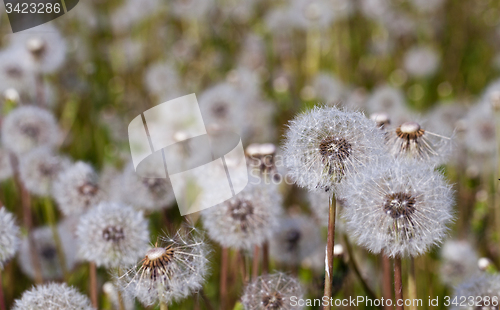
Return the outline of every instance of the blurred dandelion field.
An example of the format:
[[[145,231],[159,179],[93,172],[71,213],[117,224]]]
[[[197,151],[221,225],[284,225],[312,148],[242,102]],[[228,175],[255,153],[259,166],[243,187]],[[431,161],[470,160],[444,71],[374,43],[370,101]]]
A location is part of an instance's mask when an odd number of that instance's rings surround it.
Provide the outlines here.
[[[81,0],[74,9],[46,24],[13,34],[4,9],[0,16],[0,309],[266,309],[322,309],[318,302],[311,307],[295,302],[332,297],[333,309],[404,309],[395,306],[397,298],[422,301],[418,306],[406,305],[405,309],[499,309],[500,289],[500,202],[499,182],[500,96],[500,2],[495,0],[454,1],[450,0]],[[159,104],[195,92],[208,134],[231,131],[241,135],[249,173],[246,189],[220,205],[182,217],[169,179],[140,178],[132,166],[127,127],[134,117]],[[179,115],[173,112],[165,122],[170,139],[181,142],[186,133],[177,125]],[[357,297],[394,300],[392,306],[362,303],[334,304]],[[213,170],[210,177],[227,171]],[[145,166],[150,173],[159,167]]]

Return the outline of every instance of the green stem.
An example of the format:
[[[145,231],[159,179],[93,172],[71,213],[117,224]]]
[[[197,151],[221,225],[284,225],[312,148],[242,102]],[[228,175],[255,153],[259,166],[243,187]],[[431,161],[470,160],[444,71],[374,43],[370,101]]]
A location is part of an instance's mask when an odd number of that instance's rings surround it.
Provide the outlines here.
[[[408,280],[408,289],[409,297],[412,301],[417,299],[417,288],[416,281],[415,266],[414,259],[412,256],[410,259],[410,268]],[[417,306],[412,303],[410,307],[411,310],[417,310]]]
[[[66,263],[66,258],[63,249],[62,244],[56,222],[56,218],[53,205],[49,198],[45,198],[44,203],[45,213],[47,217],[47,220],[51,229],[56,248],[56,251],[60,262],[62,273],[63,271],[63,276],[66,282],[69,280],[69,274]]]
[[[168,308],[167,304],[162,301],[160,301],[160,310],[168,310]]]

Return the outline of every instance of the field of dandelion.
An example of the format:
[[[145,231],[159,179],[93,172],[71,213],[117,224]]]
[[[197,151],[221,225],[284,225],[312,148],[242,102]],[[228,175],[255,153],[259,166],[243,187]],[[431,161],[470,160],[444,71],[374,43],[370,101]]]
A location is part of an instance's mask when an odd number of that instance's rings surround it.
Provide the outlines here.
[[[44,309],[321,309],[320,305],[300,307],[298,302],[332,296],[335,309],[403,309],[393,306],[374,306],[365,302],[341,304],[343,300],[360,296],[374,300],[389,299],[407,298],[422,300],[418,308],[408,304],[405,309],[497,309],[500,296],[500,225],[499,159],[500,101],[500,2],[496,0],[455,1],[451,0],[82,0],[74,9],[51,22],[13,35],[4,9],[0,19],[0,309]],[[250,175],[248,186],[234,197],[202,212],[181,216],[169,179],[140,178],[132,165],[127,127],[133,118],[155,105],[195,92],[208,134],[226,130],[240,134]],[[172,125],[165,134],[180,141],[185,133],[175,123],[179,115],[173,112],[164,123]]]

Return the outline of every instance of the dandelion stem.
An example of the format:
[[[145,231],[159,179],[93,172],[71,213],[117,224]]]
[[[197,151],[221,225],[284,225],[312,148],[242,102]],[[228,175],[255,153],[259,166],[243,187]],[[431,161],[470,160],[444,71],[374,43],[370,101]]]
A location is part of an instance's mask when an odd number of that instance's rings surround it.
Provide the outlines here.
[[[349,262],[353,271],[360,282],[362,286],[369,298],[374,299],[378,299],[376,295],[373,291],[368,285],[365,280],[362,276],[355,260],[351,245],[350,244],[348,238],[346,234],[344,234],[344,241],[349,257]]]
[[[409,297],[412,301],[417,299],[417,290],[416,279],[415,266],[414,257],[411,257],[410,262],[410,268],[408,280],[408,289]],[[417,306],[412,303],[410,307],[411,310],[417,310]]]
[[[267,241],[265,242],[264,243],[262,249],[263,254],[262,267],[262,272],[263,274],[267,274],[269,271],[269,245]]]
[[[49,225],[51,229],[54,241],[56,248],[57,255],[59,259],[64,278],[66,282],[69,280],[69,274],[67,269],[66,260],[62,245],[61,240],[56,224],[56,219],[53,206],[49,198],[44,198],[44,205],[45,211]]]
[[[404,306],[398,304],[398,300],[403,300],[403,290],[402,279],[401,262],[401,258],[397,256],[394,259],[394,278],[395,292],[396,306],[396,310],[404,310]]]
[[[206,295],[203,289],[202,288],[199,292],[201,297],[203,300],[204,304],[208,310],[212,310],[214,309],[212,303],[211,304],[210,300]]]
[[[325,270],[325,279],[324,294],[329,300],[332,296],[333,274],[333,259],[335,231],[336,200],[334,194],[333,194],[331,199],[329,203],[329,219],[328,226],[327,245],[326,249]],[[325,306],[324,309],[329,309],[329,306]]]
[[[29,193],[24,186],[19,177],[18,165],[18,161],[15,155],[11,154],[10,157],[11,164],[14,170],[14,180],[17,187],[19,191],[21,198],[21,204],[23,212],[23,219],[24,225],[27,230],[27,237],[28,239],[30,256],[34,271],[35,283],[39,284],[43,283],[43,279],[40,261],[38,258],[38,255],[35,242],[32,231],[33,231],[31,203],[31,198]]]
[[[245,286],[247,283],[249,279],[248,278],[247,267],[246,258],[244,253],[242,249],[238,254],[239,260],[240,269],[242,278],[243,285]]]
[[[6,310],[4,295],[3,290],[2,274],[2,270],[0,267],[0,310]]]
[[[98,304],[97,282],[97,270],[96,266],[94,262],[90,262],[89,265],[89,271],[90,277],[89,275],[90,281],[90,288],[89,286],[90,291],[90,295],[92,304],[94,308],[97,308]]]
[[[389,257],[383,252],[382,251],[381,257],[382,255],[383,275],[383,287],[382,287],[384,299],[388,300],[392,300],[393,297],[392,292],[392,277],[391,262]],[[385,307],[386,310],[391,310],[394,308],[393,307],[386,304]]]
[[[252,280],[255,280],[257,277],[259,273],[259,269],[260,251],[260,247],[257,245],[254,246],[254,251],[252,267]]]
[[[228,263],[228,259],[229,253],[228,248],[224,247],[222,248],[221,269],[220,290],[220,306],[221,310],[225,310],[226,309],[227,299],[227,279]]]
[[[166,303],[162,301],[160,303],[160,310],[168,310],[168,307]]]
[[[122,293],[119,287],[116,286],[117,295],[119,310],[125,310],[125,305],[124,305]],[[118,275],[120,279],[123,275],[121,268],[118,268]]]

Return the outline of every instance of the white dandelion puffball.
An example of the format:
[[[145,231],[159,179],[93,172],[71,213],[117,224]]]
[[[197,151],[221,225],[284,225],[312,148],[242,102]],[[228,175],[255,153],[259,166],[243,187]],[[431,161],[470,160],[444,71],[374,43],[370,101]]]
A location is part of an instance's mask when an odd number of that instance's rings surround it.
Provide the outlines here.
[[[476,154],[492,156],[497,150],[497,140],[496,123],[493,111],[490,105],[483,102],[475,105],[470,109],[465,118],[465,139],[464,139],[467,149]]]
[[[168,62],[159,62],[151,65],[147,70],[144,79],[144,83],[148,90],[158,98],[159,102],[164,102],[182,96],[183,92],[179,75],[174,65]]]
[[[20,240],[19,242],[20,231],[19,227],[16,225],[14,217],[4,206],[0,206],[0,270],[3,269],[3,265],[12,258],[15,254],[19,246]]]
[[[118,279],[122,290],[138,299],[143,304],[147,306],[153,305],[159,301],[168,304],[185,298],[202,288],[203,283],[208,271],[208,260],[209,250],[207,245],[198,231],[194,228],[183,227],[172,237],[162,236],[154,247],[144,253],[145,257],[138,265],[126,272],[126,274]]]
[[[98,184],[98,177],[94,170],[89,164],[79,161],[60,172],[58,177],[54,182],[52,191],[54,199],[57,203],[60,210],[65,216],[81,214],[99,203],[103,198],[103,193]]]
[[[269,248],[271,257],[276,261],[291,265],[298,265],[304,259],[320,246],[322,242],[320,229],[314,220],[303,215],[299,216],[295,216],[285,217],[279,220],[279,225],[276,231],[270,241]]]
[[[246,310],[277,309],[304,309],[300,306],[291,307],[291,298],[295,297],[299,299],[303,298],[303,289],[298,280],[283,273],[273,273],[275,274],[264,275],[259,277],[255,280],[247,285],[245,289],[244,294],[241,299],[245,309]]]
[[[26,30],[20,33],[11,36],[12,41],[11,46],[20,46],[27,50],[30,57],[28,58],[32,68],[35,72],[42,73],[53,73],[61,67],[65,61],[67,48],[66,43],[59,30],[50,24],[43,24],[35,28]]]
[[[439,56],[435,50],[429,47],[421,46],[417,46],[419,47],[414,47],[407,51],[404,57],[404,67],[410,76],[419,77],[427,77],[433,75],[437,70],[439,66],[440,60]]]
[[[396,157],[413,159],[432,164],[442,164],[446,162],[451,154],[452,150],[452,138],[425,130],[418,122],[406,122],[393,129],[389,130],[387,133],[387,149],[389,153]]]
[[[290,8],[290,13],[294,22],[295,27],[302,29],[315,28],[324,29],[331,25],[335,18],[335,6],[332,1],[324,0],[292,0]]]
[[[36,195],[41,196],[50,196],[52,184],[57,177],[59,173],[70,165],[69,159],[56,155],[47,147],[40,147],[20,157],[19,166],[19,172],[20,178],[27,190]]]
[[[398,256],[402,257],[422,255],[433,246],[441,242],[447,233],[447,226],[452,220],[453,192],[442,175],[435,171],[428,165],[412,161],[393,160],[366,170],[364,174],[351,179],[346,182],[344,195],[346,206],[343,211],[343,216],[346,222],[347,230],[359,245],[363,246],[375,253],[379,253],[383,250],[390,257]]]
[[[134,264],[144,253],[149,247],[149,237],[148,222],[143,216],[142,212],[135,211],[132,207],[116,203],[101,202],[101,203],[81,217],[76,232],[79,248],[78,253],[79,257],[87,261],[95,262],[97,266],[103,266],[107,268],[129,267]]]
[[[33,93],[36,86],[35,76],[32,71],[29,64],[25,61],[21,61],[30,57],[30,56],[26,50],[21,47],[11,47],[0,51],[0,91],[3,92],[9,89],[15,89],[16,91]]]
[[[448,240],[442,245],[441,252],[442,261],[440,269],[440,275],[443,282],[444,283],[451,286],[455,286],[464,280],[479,272],[477,264],[478,260],[478,254],[468,241]]]
[[[325,73],[319,73],[314,79],[312,83],[313,88],[315,93],[315,97],[330,105],[338,104],[343,101],[346,95],[345,87],[339,79],[329,74]]]
[[[232,198],[222,203],[202,211],[203,224],[210,238],[218,243],[223,247],[241,249],[251,249],[256,245],[260,245],[271,237],[278,224],[278,218],[282,211],[281,203],[282,199],[274,185],[253,184],[249,183],[245,189]]]
[[[76,310],[74,309],[83,310],[91,310],[96,309],[91,306],[89,298],[79,292],[74,288],[69,286],[65,283],[60,284],[58,283],[48,283],[50,284],[38,285],[29,290],[24,292],[20,299],[15,300],[12,310]]]
[[[19,155],[41,146],[53,147],[57,145],[59,141],[60,134],[58,126],[54,117],[49,111],[33,106],[21,106],[10,112],[3,120],[2,125],[1,139],[4,147],[9,150]]]
[[[371,115],[375,113],[387,113],[392,124],[398,124],[407,120],[409,116],[410,112],[408,111],[406,102],[404,94],[401,90],[393,87],[387,86],[378,86],[373,92],[366,102],[366,106],[367,112]]]
[[[500,275],[480,274],[473,276],[456,287],[454,295],[459,300],[467,300],[470,296],[474,296],[474,302],[472,306],[467,303],[462,306],[456,306],[451,309],[454,310],[474,310],[478,309],[485,310],[496,310],[500,301]]]
[[[118,186],[120,186],[119,191],[120,195],[119,199],[124,203],[132,206],[137,210],[141,210],[147,212],[151,212],[171,207],[173,202],[175,201],[175,197],[172,186],[168,178],[144,178],[138,175],[135,170],[131,162],[124,170],[123,174],[117,182]],[[155,169],[163,169],[163,167],[157,167],[151,162],[147,162],[141,167],[144,173],[152,173],[154,176]]]
[[[309,111],[301,114],[290,122],[283,148],[284,150],[285,165],[289,170],[290,176],[297,185],[313,190],[335,188],[341,181],[345,177],[355,173],[362,167],[385,156],[383,149],[385,141],[383,133],[377,129],[374,121],[368,119],[361,113],[342,110],[335,107],[316,107]]]
[[[33,230],[33,235],[37,257],[41,266],[42,276],[44,280],[56,280],[63,278],[63,272],[61,266],[61,262],[58,256],[56,244],[51,228],[47,226],[43,226]],[[69,222],[63,222],[57,225],[57,230],[62,246],[67,270],[72,270],[77,261],[76,255],[77,247],[76,239],[71,229]],[[30,244],[27,237],[22,238],[18,256],[18,263],[22,272],[32,279],[35,279],[35,270],[31,257]]]
[[[0,148],[0,181],[3,181],[12,177],[13,173],[9,152],[5,149],[4,148]]]

